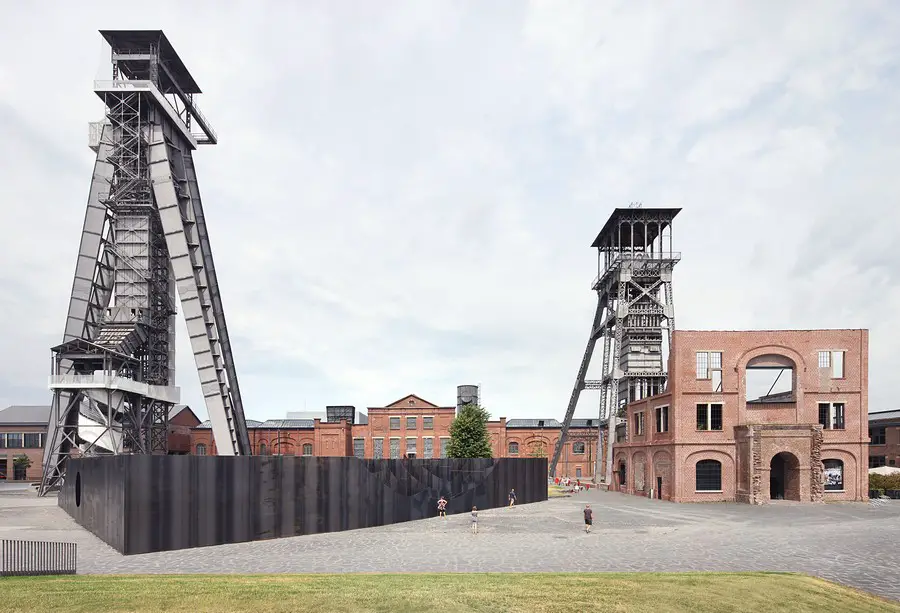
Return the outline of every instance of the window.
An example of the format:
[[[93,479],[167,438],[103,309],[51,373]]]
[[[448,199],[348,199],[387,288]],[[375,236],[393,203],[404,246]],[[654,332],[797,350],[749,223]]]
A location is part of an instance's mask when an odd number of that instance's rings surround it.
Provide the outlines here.
[[[644,412],[639,412],[634,414],[635,435],[644,435]]]
[[[6,433],[0,433],[0,449],[2,449],[6,448]]]
[[[869,468],[874,468],[881,467],[886,465],[886,456],[869,456]]]
[[[576,478],[578,479],[582,478],[582,468],[577,466],[575,471],[576,473]]]
[[[585,442],[574,442],[572,445],[572,450],[573,454],[580,455],[585,453]]]
[[[411,430],[415,430],[417,427],[417,418],[413,416],[414,417],[407,417],[406,420],[406,429]]]
[[[831,378],[840,379],[844,378],[844,351],[818,351],[818,366],[820,369],[831,368]]]
[[[313,445],[309,443],[304,443],[302,446],[302,455],[305,456],[312,456],[313,454]]]
[[[390,429],[393,430],[400,430],[400,417],[391,417],[389,418],[390,424]]]
[[[200,443],[196,445],[196,455],[200,456],[204,456],[207,455],[207,448],[205,444]]]
[[[390,438],[390,459],[399,459],[400,455],[400,438]]]
[[[668,432],[668,418],[669,406],[663,406],[655,408],[656,414],[656,432],[661,433]]]
[[[697,430],[706,431],[720,431],[723,429],[722,418],[722,413],[723,405],[719,403],[711,404],[696,404],[697,426]]]
[[[844,403],[819,403],[819,422],[823,429],[844,429]]]
[[[696,352],[696,378],[699,380],[711,380],[714,392],[722,392],[722,352],[712,351]]]
[[[886,430],[883,426],[882,428],[870,428],[870,444],[875,445],[882,445],[886,444]]]
[[[42,437],[40,433],[24,433],[24,447],[27,449],[36,449],[42,447],[41,442]]]
[[[373,459],[383,459],[383,438],[374,438],[373,441]]]
[[[355,438],[353,441],[354,456],[360,459],[364,459],[365,455],[365,439],[361,438]]]
[[[259,455],[264,456],[268,454],[267,445],[264,443],[260,443],[259,448]]]
[[[519,443],[517,442],[509,442],[508,445],[508,454],[511,455],[517,455],[519,452]]]
[[[721,475],[722,471],[722,466],[720,462],[715,460],[702,460],[697,462],[696,467],[696,491],[722,491]]]
[[[423,458],[428,459],[433,459],[433,437],[427,437],[423,439],[424,446],[423,451]]]
[[[23,447],[23,433],[7,433],[7,448],[12,449],[18,449]]]
[[[626,465],[624,462],[620,462],[618,471],[619,479],[619,485],[626,485]]]
[[[415,458],[417,451],[417,438],[406,438],[406,456],[410,458]]]
[[[447,458],[449,449],[450,439],[449,437],[440,437],[440,458]]]
[[[823,461],[824,469],[824,487],[825,491],[844,491],[843,480],[843,473],[844,465],[841,460],[833,459],[828,459]]]
[[[433,430],[433,422],[434,418],[432,417],[423,417],[423,429],[428,430]]]

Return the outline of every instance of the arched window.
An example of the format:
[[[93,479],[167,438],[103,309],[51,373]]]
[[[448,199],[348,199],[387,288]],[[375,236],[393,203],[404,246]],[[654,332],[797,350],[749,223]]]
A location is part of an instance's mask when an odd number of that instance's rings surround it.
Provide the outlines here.
[[[511,455],[517,455],[519,452],[519,443],[517,442],[509,442],[508,445],[508,454]]]
[[[204,456],[207,455],[207,448],[205,444],[201,443],[196,445],[196,455],[200,456]]]
[[[697,462],[696,467],[696,491],[722,491],[722,466],[720,462],[715,460],[702,460]]]
[[[312,456],[313,454],[313,445],[309,443],[305,443],[302,447],[302,455],[305,456]]]
[[[267,445],[264,443],[260,443],[259,448],[259,455],[264,456],[268,454],[268,452]]]
[[[572,448],[573,454],[585,454],[585,442],[574,442]]]
[[[844,464],[841,460],[833,459],[827,459],[823,461],[824,469],[824,487],[825,491],[843,491],[844,487],[843,480]]]
[[[618,472],[619,476],[619,485],[626,485],[626,466],[625,462],[621,461],[620,460]]]

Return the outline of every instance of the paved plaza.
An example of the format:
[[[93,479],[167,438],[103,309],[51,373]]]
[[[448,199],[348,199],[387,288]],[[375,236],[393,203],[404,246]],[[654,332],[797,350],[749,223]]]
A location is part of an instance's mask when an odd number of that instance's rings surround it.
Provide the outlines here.
[[[480,511],[479,534],[470,535],[468,514],[352,531],[124,557],[81,528],[56,506],[56,498],[37,498],[33,491],[0,489],[0,538],[72,541],[79,543],[79,573],[251,573],[374,572],[707,571],[795,571],[813,574],[900,601],[900,502],[819,504],[776,503],[765,507],[731,504],[687,505],[650,500],[616,493],[592,492],[519,507]],[[584,534],[581,509],[588,502],[595,510],[594,532]]]

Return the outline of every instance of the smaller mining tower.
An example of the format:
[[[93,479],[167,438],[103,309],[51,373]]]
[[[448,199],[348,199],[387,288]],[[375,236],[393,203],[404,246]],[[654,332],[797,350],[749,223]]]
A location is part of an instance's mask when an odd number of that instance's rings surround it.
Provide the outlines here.
[[[612,449],[616,438],[616,423],[628,403],[664,392],[667,384],[667,358],[674,326],[674,308],[672,292],[672,271],[681,256],[672,250],[672,221],[681,209],[671,208],[644,208],[633,203],[629,208],[616,208],[591,246],[598,249],[598,274],[591,287],[598,294],[598,302],[586,348],[569,402],[558,442],[550,466],[550,475],[554,476],[581,391],[587,389],[600,389],[600,420],[608,420],[605,481],[611,484],[613,465]],[[603,341],[602,379],[587,381],[586,376],[598,339]],[[603,434],[601,430],[596,458],[595,479],[600,475]]]

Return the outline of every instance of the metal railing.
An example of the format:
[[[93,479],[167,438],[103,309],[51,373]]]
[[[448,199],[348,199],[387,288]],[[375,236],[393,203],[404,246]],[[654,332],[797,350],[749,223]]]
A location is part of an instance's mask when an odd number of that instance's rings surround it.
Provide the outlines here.
[[[0,576],[27,576],[76,574],[77,568],[77,544],[70,542],[53,542],[10,540],[1,540],[0,545]]]
[[[662,251],[658,252],[622,252],[614,254],[607,265],[602,269],[594,279],[591,286],[593,290],[604,276],[617,267],[626,262],[672,261],[676,262],[681,260],[681,252],[667,251]]]

